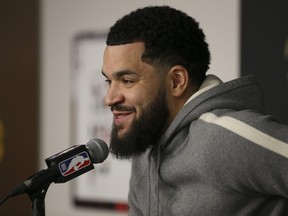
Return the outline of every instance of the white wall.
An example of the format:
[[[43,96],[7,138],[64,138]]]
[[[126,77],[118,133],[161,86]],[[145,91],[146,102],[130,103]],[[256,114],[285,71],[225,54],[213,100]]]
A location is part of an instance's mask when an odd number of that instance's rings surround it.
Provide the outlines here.
[[[73,37],[80,32],[89,30],[96,31],[105,31],[119,18],[130,11],[142,6],[166,4],[182,10],[189,14],[198,20],[203,28],[210,46],[212,57],[212,63],[209,73],[213,73],[219,76],[225,81],[229,80],[238,76],[239,66],[239,0],[180,0],[176,1],[170,0],[163,1],[157,0],[124,0],[120,1],[110,0],[101,1],[97,0],[42,0],[41,43],[41,128],[40,169],[45,168],[44,159],[64,149],[68,148],[71,144],[71,116],[70,112],[71,68],[71,41]],[[71,194],[71,183],[53,184],[50,188],[46,197],[46,216],[93,216],[98,215],[105,216],[120,215],[107,211],[100,211],[92,209],[80,209],[73,206]]]

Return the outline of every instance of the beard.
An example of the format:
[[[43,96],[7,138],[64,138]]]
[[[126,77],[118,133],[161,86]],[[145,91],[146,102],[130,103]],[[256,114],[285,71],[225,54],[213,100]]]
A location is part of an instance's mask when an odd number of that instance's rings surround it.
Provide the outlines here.
[[[147,107],[142,110],[142,114],[137,118],[133,120],[128,131],[121,137],[118,136],[118,131],[122,128],[118,128],[114,123],[112,127],[110,143],[110,151],[116,158],[121,159],[128,159],[136,157],[144,153],[148,148],[153,147],[157,147],[160,138],[166,126],[169,115],[169,111],[167,103],[166,94],[165,89],[160,89],[156,97]],[[112,109],[121,110],[135,110],[135,107],[126,107],[119,105],[115,105]]]

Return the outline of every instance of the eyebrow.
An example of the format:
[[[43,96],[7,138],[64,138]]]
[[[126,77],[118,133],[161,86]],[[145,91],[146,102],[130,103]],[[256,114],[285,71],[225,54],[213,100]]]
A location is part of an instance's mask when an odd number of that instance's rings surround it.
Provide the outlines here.
[[[130,75],[132,74],[137,75],[137,72],[127,69],[118,71],[112,73],[112,77],[119,78],[125,75]],[[105,74],[103,70],[102,71],[102,75],[106,77],[107,78],[108,78],[106,74]]]

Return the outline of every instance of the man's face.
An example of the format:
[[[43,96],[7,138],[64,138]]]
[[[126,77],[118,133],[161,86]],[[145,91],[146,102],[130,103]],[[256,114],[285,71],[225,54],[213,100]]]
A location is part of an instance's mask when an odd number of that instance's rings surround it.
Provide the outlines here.
[[[129,44],[112,46],[107,46],[104,53],[103,70],[103,74],[106,78],[109,86],[105,99],[105,103],[110,106],[114,117],[111,135],[110,150],[119,158],[128,158],[139,155],[144,152],[148,148],[155,145],[166,127],[169,114],[167,103],[165,88],[165,77],[151,65],[142,61],[141,58],[144,48],[143,43],[133,43]]]

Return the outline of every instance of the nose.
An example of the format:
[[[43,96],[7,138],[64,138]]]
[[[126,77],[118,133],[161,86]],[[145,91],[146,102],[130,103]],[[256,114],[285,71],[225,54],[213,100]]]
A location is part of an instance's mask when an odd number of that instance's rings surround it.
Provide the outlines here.
[[[118,87],[112,84],[111,83],[108,89],[107,93],[104,99],[105,104],[108,106],[112,106],[118,103],[120,103],[124,101],[124,96]]]

